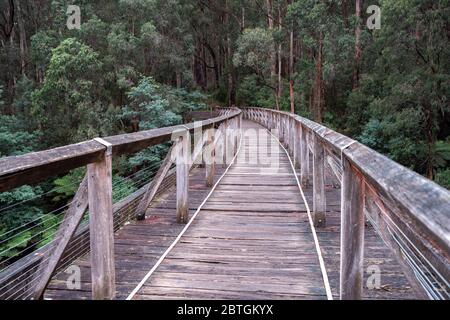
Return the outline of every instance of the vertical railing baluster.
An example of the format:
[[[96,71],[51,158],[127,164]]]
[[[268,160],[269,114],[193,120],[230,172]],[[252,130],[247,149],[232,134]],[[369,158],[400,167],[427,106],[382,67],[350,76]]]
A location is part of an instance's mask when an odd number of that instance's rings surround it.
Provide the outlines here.
[[[295,155],[294,153],[295,167],[300,169],[301,163],[301,122],[296,120],[295,121]]]
[[[177,144],[176,163],[176,197],[177,221],[180,223],[187,223],[189,214],[188,194],[189,182],[189,151],[191,139],[189,130],[185,130],[180,133]]]
[[[205,148],[205,162],[206,182],[206,186],[211,187],[212,187],[214,183],[215,167],[215,148],[214,139],[215,141],[214,132],[214,128],[209,128],[211,129],[207,129],[207,142]]]
[[[295,154],[295,120],[293,116],[289,117],[290,121],[289,123],[290,133],[290,138],[289,143],[291,146],[291,155],[294,156]]]
[[[308,143],[307,132],[304,126],[302,124],[300,127],[300,138],[301,142],[300,146],[301,150],[300,149],[301,157],[301,183],[303,187],[308,188],[309,186],[309,150]]]
[[[324,148],[317,134],[313,133],[313,197],[314,226],[319,227],[325,227],[326,211],[325,181],[325,159]]]
[[[228,118],[224,123],[222,127],[223,138],[223,152],[222,167],[225,168],[227,167],[227,155],[229,146],[228,145],[228,130],[229,132],[228,125]],[[252,117],[253,112],[252,110],[250,114]]]
[[[341,199],[341,248],[340,255],[341,259],[340,264],[340,298],[344,300],[354,300],[362,298],[363,280],[364,235],[365,222],[364,211],[364,199],[365,185],[361,176],[356,173],[347,159],[343,156],[343,169]]]
[[[101,161],[89,164],[87,167],[88,175],[88,190],[90,223],[90,246],[92,286],[92,297],[94,300],[115,299],[115,278],[114,245],[113,215],[112,204],[112,159],[111,146],[106,141],[100,140],[107,148]]]
[[[236,116],[233,120],[233,136],[234,142],[233,151],[233,155],[234,157],[237,153],[238,147],[238,119]]]

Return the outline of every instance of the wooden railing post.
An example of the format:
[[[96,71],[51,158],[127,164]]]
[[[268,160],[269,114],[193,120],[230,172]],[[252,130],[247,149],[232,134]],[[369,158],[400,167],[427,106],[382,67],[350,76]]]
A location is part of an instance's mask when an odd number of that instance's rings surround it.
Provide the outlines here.
[[[223,122],[222,131],[223,147],[222,149],[223,151],[222,167],[225,168],[227,167],[227,162],[228,144],[228,120],[225,120],[224,124]],[[250,111],[249,116],[251,116],[253,111]]]
[[[285,140],[283,140],[284,136],[283,127],[282,121],[283,123],[283,116],[279,113],[277,113],[277,126],[279,138],[279,140],[281,143]]]
[[[239,133],[242,134],[243,129],[242,129],[243,113],[241,113],[239,117]]]
[[[290,117],[286,115],[285,118],[285,124],[284,122],[285,130],[285,144],[288,150],[289,153],[290,151],[290,129],[291,129],[289,125],[290,121]]]
[[[325,225],[326,202],[325,189],[325,159],[324,148],[317,134],[313,133],[313,197],[314,224],[317,227],[324,227]]]
[[[102,161],[87,165],[88,173],[88,192],[90,220],[90,235],[92,290],[92,298],[96,300],[107,299],[113,299],[115,296],[115,277],[113,221],[112,198],[112,159],[111,146],[104,140],[98,139],[97,141],[107,146],[107,150],[104,155]]]
[[[303,187],[308,188],[309,184],[309,151],[307,133],[306,129],[301,125],[300,126],[300,150],[301,158],[300,163],[301,161],[301,183]]]
[[[363,280],[363,265],[364,233],[365,224],[364,209],[364,191],[365,185],[363,179],[352,168],[348,160],[343,157],[343,169],[341,199],[341,248],[340,255],[341,259],[340,264],[340,298],[343,300],[354,300],[362,298]]]
[[[212,187],[214,183],[215,165],[215,146],[214,142],[215,138],[214,134],[214,130],[212,127],[211,129],[207,129],[207,140],[205,148],[205,152],[206,176],[206,184],[208,187]]]
[[[234,157],[237,153],[238,147],[238,137],[239,139],[238,130],[238,118],[234,118],[233,121],[233,136],[234,140],[233,151],[233,155]]]
[[[270,131],[273,127],[273,113],[271,111],[267,111],[268,113],[269,120],[268,121],[268,128]]]
[[[189,182],[189,160],[190,134],[189,130],[184,130],[181,134],[178,139],[177,147],[176,172],[176,197],[177,221],[180,223],[187,223],[189,214],[188,194]]]
[[[295,148],[295,131],[296,133],[295,126],[295,121],[293,117],[289,117],[289,123],[290,135],[289,140],[290,148],[289,148],[291,156],[294,156]]]
[[[227,156],[228,161],[231,161],[232,157],[233,158],[235,150],[235,146],[234,129],[234,124],[233,119],[230,119],[228,125],[229,123],[228,129],[229,133],[228,138],[228,145],[227,150],[229,153]]]
[[[296,168],[300,168],[301,162],[301,122],[296,120],[294,120],[294,124],[295,128],[294,133],[295,131],[295,137],[294,158],[295,166]]]

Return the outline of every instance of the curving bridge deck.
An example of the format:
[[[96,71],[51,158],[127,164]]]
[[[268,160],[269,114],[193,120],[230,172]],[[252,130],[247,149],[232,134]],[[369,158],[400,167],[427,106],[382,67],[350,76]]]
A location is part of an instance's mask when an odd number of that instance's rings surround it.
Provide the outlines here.
[[[216,117],[193,123],[96,139],[48,150],[0,159],[0,193],[22,186],[37,183],[77,168],[86,168],[86,174],[72,200],[58,210],[57,216],[52,212],[0,235],[0,242],[14,240],[12,246],[3,250],[0,265],[0,300],[31,299],[351,299],[450,299],[450,192],[360,143],[319,124],[294,114],[262,108],[218,108]],[[172,145],[163,161],[134,168],[132,173],[118,181],[113,181],[113,162],[163,143]],[[30,230],[35,231],[34,242],[22,250],[23,234]],[[126,184],[134,185],[134,191],[127,191]],[[43,229],[54,218],[56,224]]]
[[[243,121],[244,132],[263,130],[257,137],[244,135],[236,159],[225,174],[225,167],[217,166],[214,178],[215,183],[222,178],[208,198],[211,188],[204,186],[205,167],[192,170],[189,182],[190,218],[201,207],[192,223],[181,237],[176,239],[185,226],[176,222],[176,197],[175,186],[169,189],[150,204],[144,221],[133,221],[115,233],[116,299],[151,299],[327,299],[327,286],[335,298],[339,297],[339,228],[340,192],[330,172],[326,172],[327,216],[327,227],[314,230],[307,207],[312,206],[312,187],[305,188],[303,197],[290,160],[285,150],[269,132],[260,125],[251,121]],[[370,290],[364,286],[364,298],[385,299],[389,298],[404,299],[416,298],[415,294],[392,255],[370,226],[366,225],[364,266],[375,265],[381,266],[383,287]],[[91,299],[90,258],[88,254],[72,263],[81,266],[82,289],[68,290],[66,283],[68,275],[63,272],[58,274],[50,283],[45,293],[45,299]],[[152,269],[164,253],[168,254],[153,271]],[[314,241],[313,231],[317,234],[318,243]],[[321,266],[319,255],[323,258]]]

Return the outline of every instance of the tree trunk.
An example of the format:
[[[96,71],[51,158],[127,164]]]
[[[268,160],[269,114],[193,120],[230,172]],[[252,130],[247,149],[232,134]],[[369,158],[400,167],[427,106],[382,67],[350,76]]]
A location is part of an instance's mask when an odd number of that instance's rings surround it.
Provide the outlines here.
[[[204,47],[198,38],[195,50],[194,59],[194,64],[193,73],[196,85],[200,87],[204,90],[206,89],[206,69],[204,57]]]
[[[268,25],[268,29],[272,32],[274,27],[273,14],[273,7],[272,0],[266,0],[267,6]],[[271,64],[270,62],[271,68],[270,67],[271,74],[271,78],[275,77],[276,75],[277,61],[276,56],[276,52],[275,48],[271,48],[270,54],[270,58]]]
[[[355,14],[357,18],[357,22],[355,32],[355,50],[354,61],[353,82],[353,89],[357,89],[359,87],[360,75],[360,64],[362,52],[360,40],[361,34],[361,0],[356,0],[355,6],[356,4]]]
[[[202,89],[205,90],[208,88],[208,82],[207,69],[206,58],[205,47],[202,45],[200,45],[202,58],[202,62],[201,66],[202,66],[201,70],[202,74]]]
[[[15,9],[14,0],[7,0],[7,5],[4,5],[5,8],[1,14],[3,22],[0,24],[2,39],[2,46],[5,46],[7,42],[11,42],[14,32]]]
[[[435,137],[433,127],[434,120],[431,106],[429,102],[426,101],[422,103],[422,108],[425,118],[425,134],[427,142],[427,147],[426,170],[426,177],[431,180],[435,179],[434,178],[434,151]]]
[[[236,95],[234,73],[234,69],[232,59],[233,58],[232,45],[230,30],[228,28],[226,37],[227,49],[228,71],[227,69],[228,75],[228,91],[227,93],[228,107],[233,107],[236,103]],[[227,0],[225,3],[226,7],[225,22],[225,26],[229,27],[229,13],[228,13],[230,9],[228,5],[229,3]]]
[[[279,43],[278,48],[278,79],[277,92],[278,104],[281,99],[282,91],[282,47],[281,43]],[[278,11],[279,24],[278,27],[281,32],[281,8],[279,8]]]
[[[181,88],[182,86],[182,76],[180,72],[178,70],[176,73],[176,84],[177,88]]]
[[[323,60],[323,33],[321,30],[319,37],[319,43],[318,54],[316,64],[316,75],[315,84],[314,107],[314,117],[315,121],[321,123],[323,120],[324,105],[323,96],[323,82],[322,78]]]
[[[219,65],[218,61],[217,56],[213,48],[204,40],[203,46],[204,44],[204,46],[208,51],[211,57],[213,64],[214,77],[215,81],[214,88],[218,88],[219,82],[220,80]]]
[[[295,113],[295,106],[294,87],[294,82],[293,78],[294,68],[294,56],[293,52],[294,48],[294,38],[293,25],[292,28],[290,32],[290,42],[289,63],[289,70],[290,90],[290,109],[291,113]]]
[[[348,8],[348,5],[347,0],[342,0],[342,14],[345,28],[349,28]]]
[[[22,75],[26,75],[26,65],[27,45],[26,30],[25,28],[23,16],[23,11],[20,5],[20,1],[19,0],[15,0],[15,4],[17,9],[17,19],[19,31],[20,45],[21,67],[21,71]]]

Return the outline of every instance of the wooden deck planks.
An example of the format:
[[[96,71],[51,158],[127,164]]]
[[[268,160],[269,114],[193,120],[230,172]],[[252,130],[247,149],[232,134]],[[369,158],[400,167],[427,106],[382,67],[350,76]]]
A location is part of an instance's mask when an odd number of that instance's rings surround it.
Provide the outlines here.
[[[311,232],[305,211],[305,206],[299,192],[287,158],[279,146],[276,153],[280,164],[279,170],[270,170],[271,164],[258,163],[251,166],[240,164],[249,154],[258,151],[254,147],[258,141],[250,140],[251,146],[244,144],[235,164],[231,168],[216,190],[208,200],[200,213],[180,241],[138,293],[136,299],[178,298],[195,299],[327,299]],[[280,187],[287,189],[288,194],[278,197]],[[261,128],[254,123],[244,122],[246,127]]]

